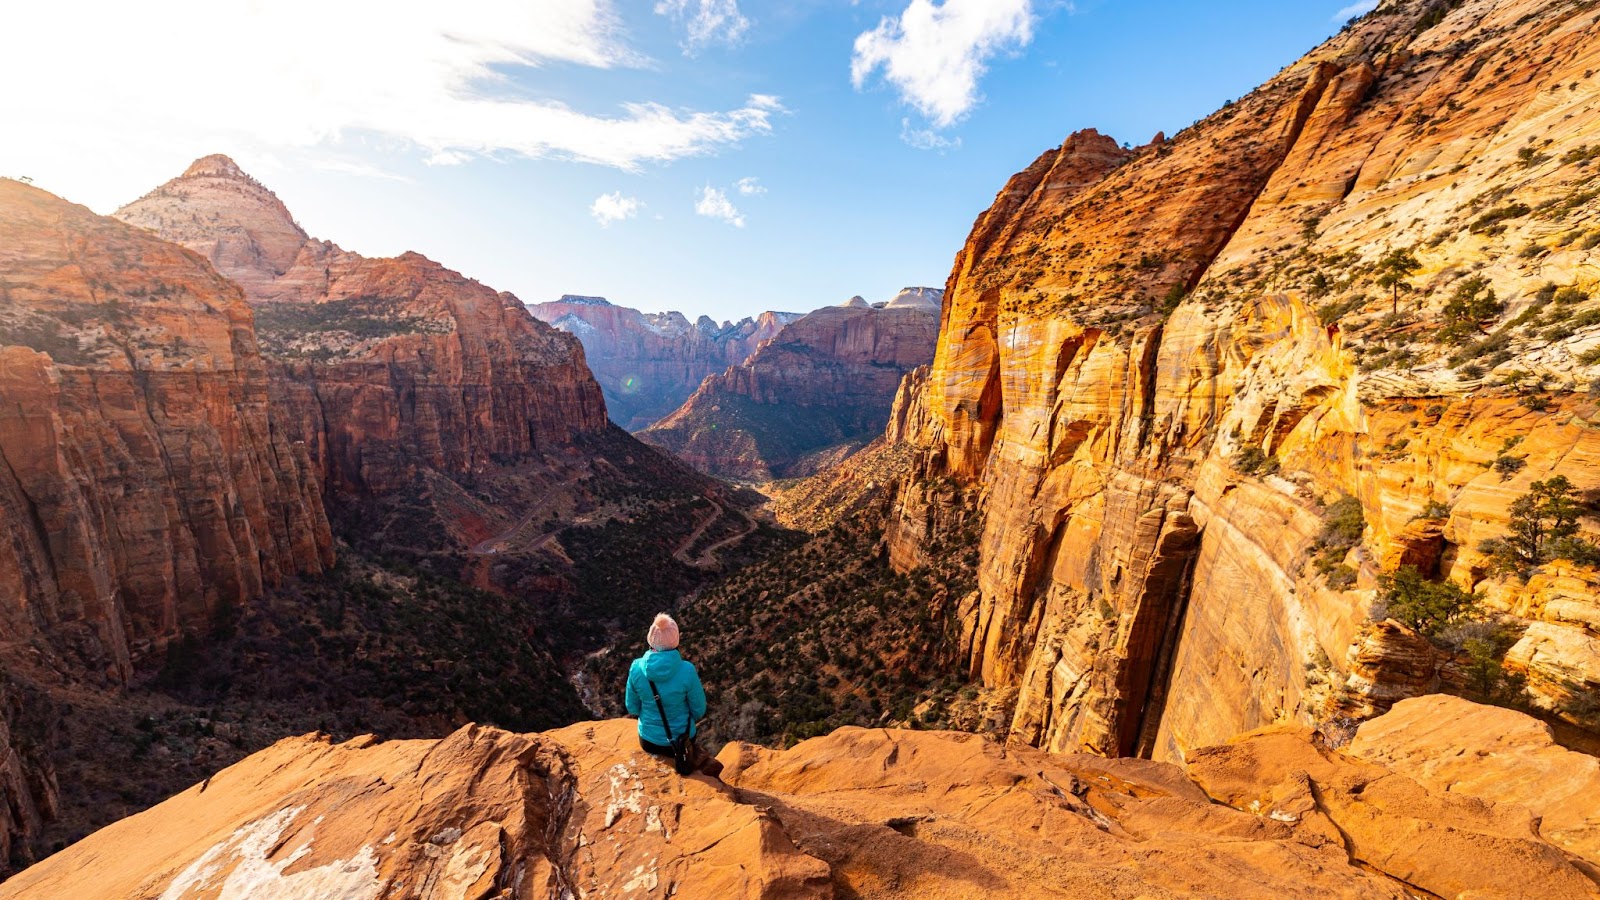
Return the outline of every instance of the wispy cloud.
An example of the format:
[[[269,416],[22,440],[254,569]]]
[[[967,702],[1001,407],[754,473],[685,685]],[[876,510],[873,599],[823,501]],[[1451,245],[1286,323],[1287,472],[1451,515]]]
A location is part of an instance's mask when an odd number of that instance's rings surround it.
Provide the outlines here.
[[[759,183],[759,179],[755,177],[744,177],[735,182],[735,187],[740,195],[750,196],[766,194],[768,189]]]
[[[915,149],[943,151],[959,149],[961,145],[961,137],[948,138],[934,130],[913,127],[910,118],[902,119],[901,140]]]
[[[627,220],[635,217],[643,205],[637,198],[624,195],[619,191],[601,195],[590,205],[590,213],[602,227],[608,227],[613,223]]]
[[[24,171],[94,204],[71,186],[91,183],[107,168],[167,168],[203,153],[221,149],[255,159],[290,151],[324,151],[367,139],[387,153],[408,152],[431,164],[459,163],[475,157],[512,155],[577,160],[625,169],[708,153],[768,132],[781,105],[771,96],[752,96],[733,109],[709,110],[670,107],[646,98],[608,108],[579,109],[559,99],[530,96],[516,82],[538,68],[559,64],[596,69],[645,66],[650,61],[630,47],[612,0],[492,0],[447,4],[424,0],[272,0],[164,0],[157,18],[146,5],[98,0],[55,0],[6,10],[6,32],[18,37],[0,57],[0,83],[29,87],[0,92],[0,116],[8,135],[29,139],[0,141],[0,171]],[[86,61],[123,59],[113,74]],[[116,153],[106,154],[106,135],[116,135]]]
[[[315,156],[306,161],[309,167],[318,170],[369,178],[374,178],[409,183],[414,180],[406,176],[401,175],[361,161],[337,156]]]
[[[961,120],[981,99],[978,85],[990,59],[1001,52],[1023,48],[1032,40],[1034,17],[1031,0],[912,0],[899,17],[883,17],[876,29],[860,34],[855,41],[851,67],[852,84],[859,90],[880,67],[885,80],[896,88],[901,98],[927,118],[935,128],[947,128]]]
[[[692,56],[711,44],[737,44],[749,29],[750,21],[740,11],[737,0],[657,0],[653,10],[659,15],[668,16],[683,24],[686,34],[683,46],[686,53]]]
[[[1330,21],[1343,22],[1355,17],[1361,16],[1371,12],[1379,5],[1380,0],[1361,0],[1344,7],[1333,14]]]
[[[730,201],[723,191],[708,185],[702,188],[700,196],[695,205],[695,214],[723,221],[738,228],[745,227],[745,217]]]

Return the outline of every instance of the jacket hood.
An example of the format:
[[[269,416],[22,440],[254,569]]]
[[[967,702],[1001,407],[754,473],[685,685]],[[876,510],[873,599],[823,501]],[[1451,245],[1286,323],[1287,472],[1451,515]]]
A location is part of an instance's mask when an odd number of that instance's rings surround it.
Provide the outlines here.
[[[653,651],[646,652],[644,659],[644,666],[647,677],[659,685],[671,679],[683,663],[683,659],[677,650]]]

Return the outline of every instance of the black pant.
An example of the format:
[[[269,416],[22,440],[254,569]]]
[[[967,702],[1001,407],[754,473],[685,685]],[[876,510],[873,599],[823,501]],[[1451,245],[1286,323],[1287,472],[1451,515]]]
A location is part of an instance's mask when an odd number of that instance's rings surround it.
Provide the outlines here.
[[[643,750],[654,755],[661,756],[671,759],[674,758],[674,752],[672,746],[661,745],[651,742],[640,736],[639,742]]]

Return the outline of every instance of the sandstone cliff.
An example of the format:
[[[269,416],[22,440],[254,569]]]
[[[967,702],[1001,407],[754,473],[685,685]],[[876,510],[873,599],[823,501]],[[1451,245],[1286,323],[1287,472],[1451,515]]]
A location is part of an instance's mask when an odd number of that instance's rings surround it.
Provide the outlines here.
[[[369,259],[306,236],[277,197],[223,156],[199,159],[184,174],[118,211],[116,217],[201,253],[242,286],[255,308],[263,351],[275,362],[275,402],[320,466],[330,491],[352,494],[384,493],[408,484],[424,469],[459,475],[566,447],[582,436],[599,434],[606,426],[604,402],[576,340],[537,321],[514,296],[495,291],[413,252],[390,259]]]
[[[874,307],[858,297],[846,304],[817,310],[789,324],[742,363],[707,379],[678,410],[640,434],[642,438],[679,456],[703,472],[739,480],[762,481],[806,475],[854,451],[882,433],[903,374],[931,360],[937,333],[941,294],[929,289],[908,288],[892,301]]]
[[[379,742],[367,737],[336,745],[319,735],[284,740],[152,809],[102,830],[0,886],[5,898],[158,896],[175,900],[238,896],[399,897],[957,898],[974,896],[1255,897],[1596,897],[1596,883],[1584,874],[1594,849],[1577,841],[1541,837],[1536,816],[1550,808],[1534,782],[1493,779],[1534,766],[1578,772],[1545,737],[1470,762],[1477,778],[1446,783],[1408,762],[1413,743],[1439,731],[1435,716],[1478,712],[1464,704],[1409,717],[1398,711],[1363,728],[1361,757],[1318,748],[1305,731],[1271,730],[1202,751],[1188,774],[1175,765],[1004,748],[969,734],[848,728],[780,752],[736,743],[722,749],[727,784],[673,775],[669,766],[638,751],[632,721],[614,720],[528,736],[469,725],[444,740]]]
[[[251,313],[240,291],[197,255],[31,187],[0,180],[0,407],[0,508],[7,539],[0,547],[0,593],[5,599],[3,634],[13,646],[38,640],[96,679],[125,680],[140,650],[208,622],[223,605],[246,602],[289,573],[318,572],[333,560],[312,457],[269,408],[268,370],[257,349]]]
[[[1310,724],[1377,713],[1399,698],[1461,681],[1460,659],[1401,628],[1371,621],[1378,576],[1404,562],[1473,591],[1484,606],[1507,614],[1506,682],[1528,679],[1518,701],[1591,727],[1600,660],[1593,570],[1547,568],[1527,582],[1493,573],[1478,545],[1506,529],[1510,501],[1555,472],[1585,491],[1600,484],[1592,380],[1599,334],[1595,151],[1600,144],[1600,36],[1587,5],[1545,0],[1397,0],[1383,5],[1244,98],[1175,136],[1129,152],[1093,131],[1074,136],[1012,179],[976,224],[951,273],[935,363],[894,427],[922,459],[900,492],[889,550],[903,569],[926,562],[925,543],[955,502],[976,502],[984,516],[978,588],[958,614],[968,673],[1014,705],[1011,735],[1043,748],[1175,758],[1266,723]],[[1359,501],[1354,537],[1332,558],[1324,535],[1343,495]],[[1413,254],[1414,265],[1384,268],[1391,251]],[[932,490],[948,475],[960,491]]]
[[[534,316],[577,337],[584,347],[586,359],[604,393],[607,409],[613,421],[631,431],[643,430],[680,406],[707,377],[744,362],[759,344],[775,336],[785,325],[801,317],[796,313],[770,312],[719,325],[704,315],[692,324],[679,312],[649,314],[611,304],[603,298],[566,295],[557,301],[529,305]]]
[[[334,561],[314,460],[270,409],[268,370],[258,351],[250,312],[239,289],[196,255],[35,188],[0,179],[0,531],[0,670],[8,672],[0,698],[0,773],[6,799],[0,807],[0,860],[22,860],[58,801],[50,754],[56,715],[34,683],[40,680],[121,689],[137,664],[185,633],[209,628],[220,612],[251,601],[292,574],[321,572]]]

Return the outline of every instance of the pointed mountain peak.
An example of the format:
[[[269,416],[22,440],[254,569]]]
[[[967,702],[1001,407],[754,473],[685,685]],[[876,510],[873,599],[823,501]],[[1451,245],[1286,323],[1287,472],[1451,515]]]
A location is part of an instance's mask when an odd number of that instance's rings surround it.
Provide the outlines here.
[[[196,160],[185,170],[182,177],[187,178],[191,177],[214,176],[249,179],[248,175],[229,157],[223,154],[212,154]]]
[[[164,239],[183,245],[207,257],[220,272],[239,283],[253,299],[271,295],[275,280],[290,269],[309,238],[274,192],[243,171],[229,156],[215,154],[198,159],[182,174],[115,212],[114,218],[154,232]]]

